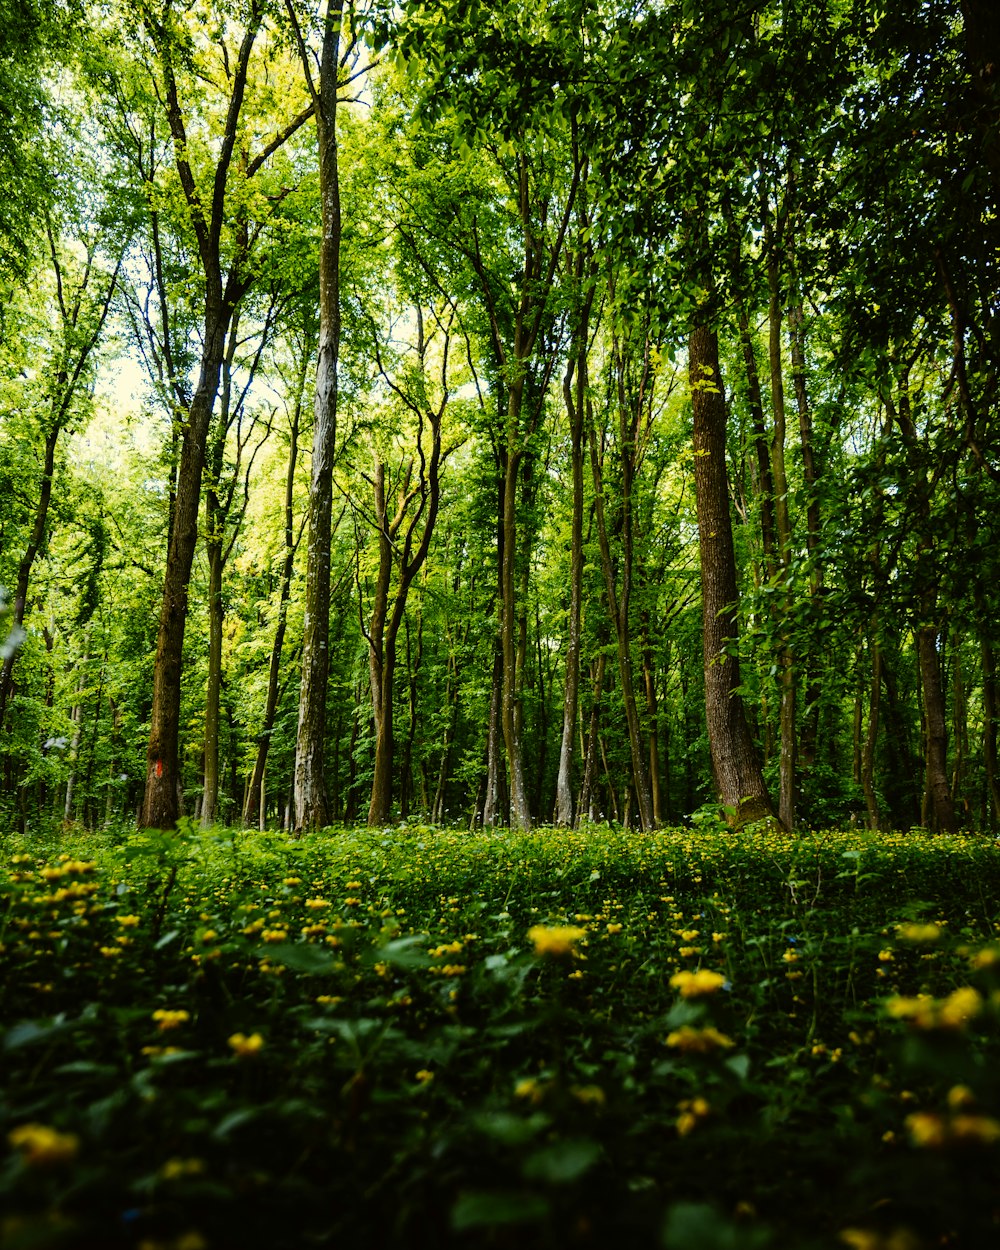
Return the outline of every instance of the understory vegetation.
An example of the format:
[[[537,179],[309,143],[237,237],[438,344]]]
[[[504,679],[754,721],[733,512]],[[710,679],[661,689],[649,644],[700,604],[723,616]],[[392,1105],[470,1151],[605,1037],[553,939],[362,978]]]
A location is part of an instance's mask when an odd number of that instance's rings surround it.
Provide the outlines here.
[[[992,838],[822,831],[793,839],[765,831],[729,832],[710,823],[642,836],[602,825],[570,830],[456,832],[424,826],[315,832],[301,839],[231,830],[52,835],[47,843],[6,833],[0,913],[0,1107],[2,1240],[5,1246],[120,1246],[182,1250],[235,1246],[646,1246],[675,1250],[844,1246],[872,1250],[994,1246],[1000,1229],[1000,904],[1000,852]]]

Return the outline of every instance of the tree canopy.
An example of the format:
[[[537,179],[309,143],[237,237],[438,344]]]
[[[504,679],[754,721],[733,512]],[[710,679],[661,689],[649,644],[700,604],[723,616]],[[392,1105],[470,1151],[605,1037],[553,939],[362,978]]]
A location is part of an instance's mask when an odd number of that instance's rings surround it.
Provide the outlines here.
[[[4,591],[0,680],[0,812],[17,822],[130,820],[170,828],[179,815],[300,830],[340,819],[530,825],[608,819],[643,830],[684,820],[994,830],[1000,817],[997,753],[1000,425],[997,421],[1000,34],[990,3],[935,0],[737,0],[705,7],[684,0],[326,4],[152,0],[136,6],[8,2],[0,12],[0,581]]]

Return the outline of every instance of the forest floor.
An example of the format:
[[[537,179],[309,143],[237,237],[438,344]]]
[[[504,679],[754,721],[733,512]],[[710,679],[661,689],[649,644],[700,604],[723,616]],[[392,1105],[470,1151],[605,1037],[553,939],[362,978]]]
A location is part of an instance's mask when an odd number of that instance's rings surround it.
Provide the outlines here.
[[[852,1247],[856,1250],[913,1250],[1000,1245],[1000,845],[993,838],[820,832],[792,838],[707,828],[642,835],[604,827],[471,834],[412,825],[376,831],[334,829],[293,842],[280,835],[181,827],[175,835],[66,831],[43,842],[0,833],[6,866],[0,892],[0,1239],[4,1247],[133,1247],[150,1250],[363,1245],[367,1247],[663,1247],[668,1250]]]

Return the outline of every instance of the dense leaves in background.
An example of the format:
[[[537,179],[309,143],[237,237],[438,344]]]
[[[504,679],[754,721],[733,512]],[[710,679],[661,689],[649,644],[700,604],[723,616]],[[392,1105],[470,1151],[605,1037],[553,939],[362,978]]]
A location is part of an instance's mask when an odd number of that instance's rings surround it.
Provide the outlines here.
[[[643,831],[720,810],[731,822],[774,811],[782,824],[991,829],[1000,818],[997,748],[998,243],[1000,38],[989,3],[898,0],[879,9],[846,0],[735,0],[727,5],[413,2],[400,8],[143,3],[134,39],[120,47],[116,5],[95,5],[52,59],[53,6],[12,5],[3,26],[0,158],[7,193],[0,218],[0,581],[5,597],[0,686],[0,811],[24,830],[55,820],[97,825],[119,812],[169,827],[178,811],[259,827],[415,817],[474,826],[608,818]]]

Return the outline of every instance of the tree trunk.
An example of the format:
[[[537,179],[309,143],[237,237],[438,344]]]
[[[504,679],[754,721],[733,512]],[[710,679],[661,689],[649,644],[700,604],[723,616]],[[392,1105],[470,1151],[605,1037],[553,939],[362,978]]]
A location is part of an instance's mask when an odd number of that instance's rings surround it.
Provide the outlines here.
[[[219,386],[229,314],[211,283],[206,310],[206,336],[199,379],[183,435],[173,527],[163,587],[153,682],[153,695],[147,757],[145,792],[140,818],[141,827],[172,829],[182,812],[182,787],[179,762],[179,730],[183,644],[186,622],[190,574],[198,538],[198,517],[207,435]]]
[[[780,694],[779,713],[779,818],[786,829],[793,829],[795,820],[797,752],[796,723],[796,678],[794,654],[789,634],[791,615],[791,526],[785,456],[786,416],[781,343],[782,331],[778,262],[773,243],[768,265],[769,297],[769,358],[773,421],[771,448],[771,466],[775,497],[777,560],[783,582],[782,617],[777,649]]]
[[[503,670],[503,657],[499,636],[495,642],[492,681],[488,722],[486,791],[484,796],[482,812],[482,823],[484,827],[494,827],[507,823],[509,816],[509,798],[506,782],[506,775],[501,749],[503,739],[502,716]]]
[[[880,711],[880,698],[882,682],[882,661],[881,650],[877,642],[873,641],[871,645],[872,665],[867,728],[864,743],[861,764],[861,782],[865,798],[869,828],[874,831],[880,828],[880,811],[874,782]]]
[[[622,587],[620,595],[616,582],[605,512],[603,470],[592,413],[588,412],[588,432],[591,466],[595,492],[595,509],[602,568],[609,611],[616,628],[618,668],[628,732],[633,779],[637,795],[641,827],[648,832],[655,827],[650,786],[632,673],[629,607],[631,584],[631,510],[626,508],[622,523],[623,535]],[[630,498],[630,484],[627,477],[623,485],[623,502]],[[622,452],[623,466],[630,461],[630,452],[623,445]]]
[[[30,577],[34,562],[45,540],[52,489],[55,451],[61,426],[54,422],[47,433],[44,450],[42,474],[39,484],[39,493],[31,534],[23,556],[19,562],[9,631],[18,636],[24,621]],[[0,669],[0,728],[4,723],[7,705],[13,686],[13,670],[17,654],[17,647],[11,647]]]
[[[296,834],[329,823],[328,803],[324,777],[324,756],[329,658],[328,650],[332,521],[332,486],[338,411],[338,364],[341,328],[340,279],[341,208],[338,161],[337,102],[342,0],[332,0],[326,11],[319,88],[314,100],[319,159],[321,212],[319,352],[316,377],[315,416],[308,512],[308,538],[301,678],[294,778],[295,811],[294,826]]]
[[[182,812],[182,793],[179,757],[179,729],[183,648],[190,576],[198,535],[198,516],[208,434],[220,385],[228,331],[234,314],[251,283],[244,252],[238,247],[224,284],[221,264],[223,216],[227,208],[226,189],[244,97],[250,58],[263,15],[255,9],[246,27],[232,75],[226,127],[214,175],[210,207],[203,200],[189,163],[188,140],[175,77],[173,47],[165,27],[157,25],[147,15],[147,28],[159,54],[164,106],[174,144],[174,160],[197,245],[205,284],[205,297],[200,372],[183,432],[158,631],[144,797],[140,817],[141,826],[170,830]]]
[[[518,829],[529,830],[532,824],[525,785],[518,704],[518,664],[517,602],[515,591],[517,485],[522,458],[520,451],[509,447],[505,466],[503,524],[504,537],[501,570],[501,651],[503,664],[502,673],[501,722],[509,777],[511,826]],[[511,388],[512,415],[508,418],[515,427],[519,420],[520,400],[523,390],[523,379],[519,379]]]
[[[941,832],[952,833],[956,831],[957,825],[947,771],[947,737],[945,704],[936,626],[924,625],[917,630],[917,645],[921,680],[925,733],[925,783],[929,809],[933,814],[934,825]]]
[[[578,322],[563,383],[564,404],[569,422],[572,488],[570,553],[570,596],[563,701],[563,721],[556,789],[556,824],[568,827],[573,824],[573,746],[579,698],[582,603],[584,486],[584,418],[588,380],[588,356],[590,317],[593,295],[592,286],[583,296]],[[574,263],[574,275],[578,286],[584,278],[584,251],[581,246]]]
[[[269,663],[268,684],[263,721],[258,741],[256,755],[244,802],[243,822],[247,827],[254,821],[263,832],[266,807],[264,787],[267,760],[280,692],[280,669],[294,560],[298,544],[294,531],[294,497],[295,477],[298,454],[298,439],[301,414],[301,385],[296,396],[290,428],[289,451],[285,485],[284,518],[284,553],[279,594],[278,616]],[[304,351],[301,365],[305,370],[307,357]]]
[[[209,534],[207,538],[209,619],[208,669],[205,702],[204,768],[203,797],[201,815],[201,828],[208,828],[215,823],[220,780],[219,767],[219,746],[221,715],[222,653],[224,606],[222,591],[223,571],[223,536],[221,530],[222,522],[217,502],[212,503],[215,492],[208,491]]]
[[[806,547],[810,565],[810,595],[815,609],[819,611],[824,593],[823,568],[820,551],[821,515],[819,497],[820,467],[816,453],[811,411],[806,384],[805,337],[803,307],[799,301],[790,310],[788,316],[792,377],[798,415],[803,476],[807,496],[806,513]],[[804,769],[813,768],[818,747],[821,689],[820,655],[813,649],[805,660],[805,707],[799,754]]]
[[[747,724],[740,687],[738,647],[736,563],[730,514],[726,459],[726,404],[723,394],[716,333],[705,325],[693,328],[689,342],[689,370],[694,416],[694,465],[701,573],[706,715],[713,769],[720,798],[731,824],[738,825],[775,816]]]
[[[984,763],[989,809],[986,823],[994,827],[1000,822],[1000,778],[998,778],[997,757],[998,699],[995,651],[990,641],[984,639],[981,644],[983,693],[984,743],[983,747]]]

